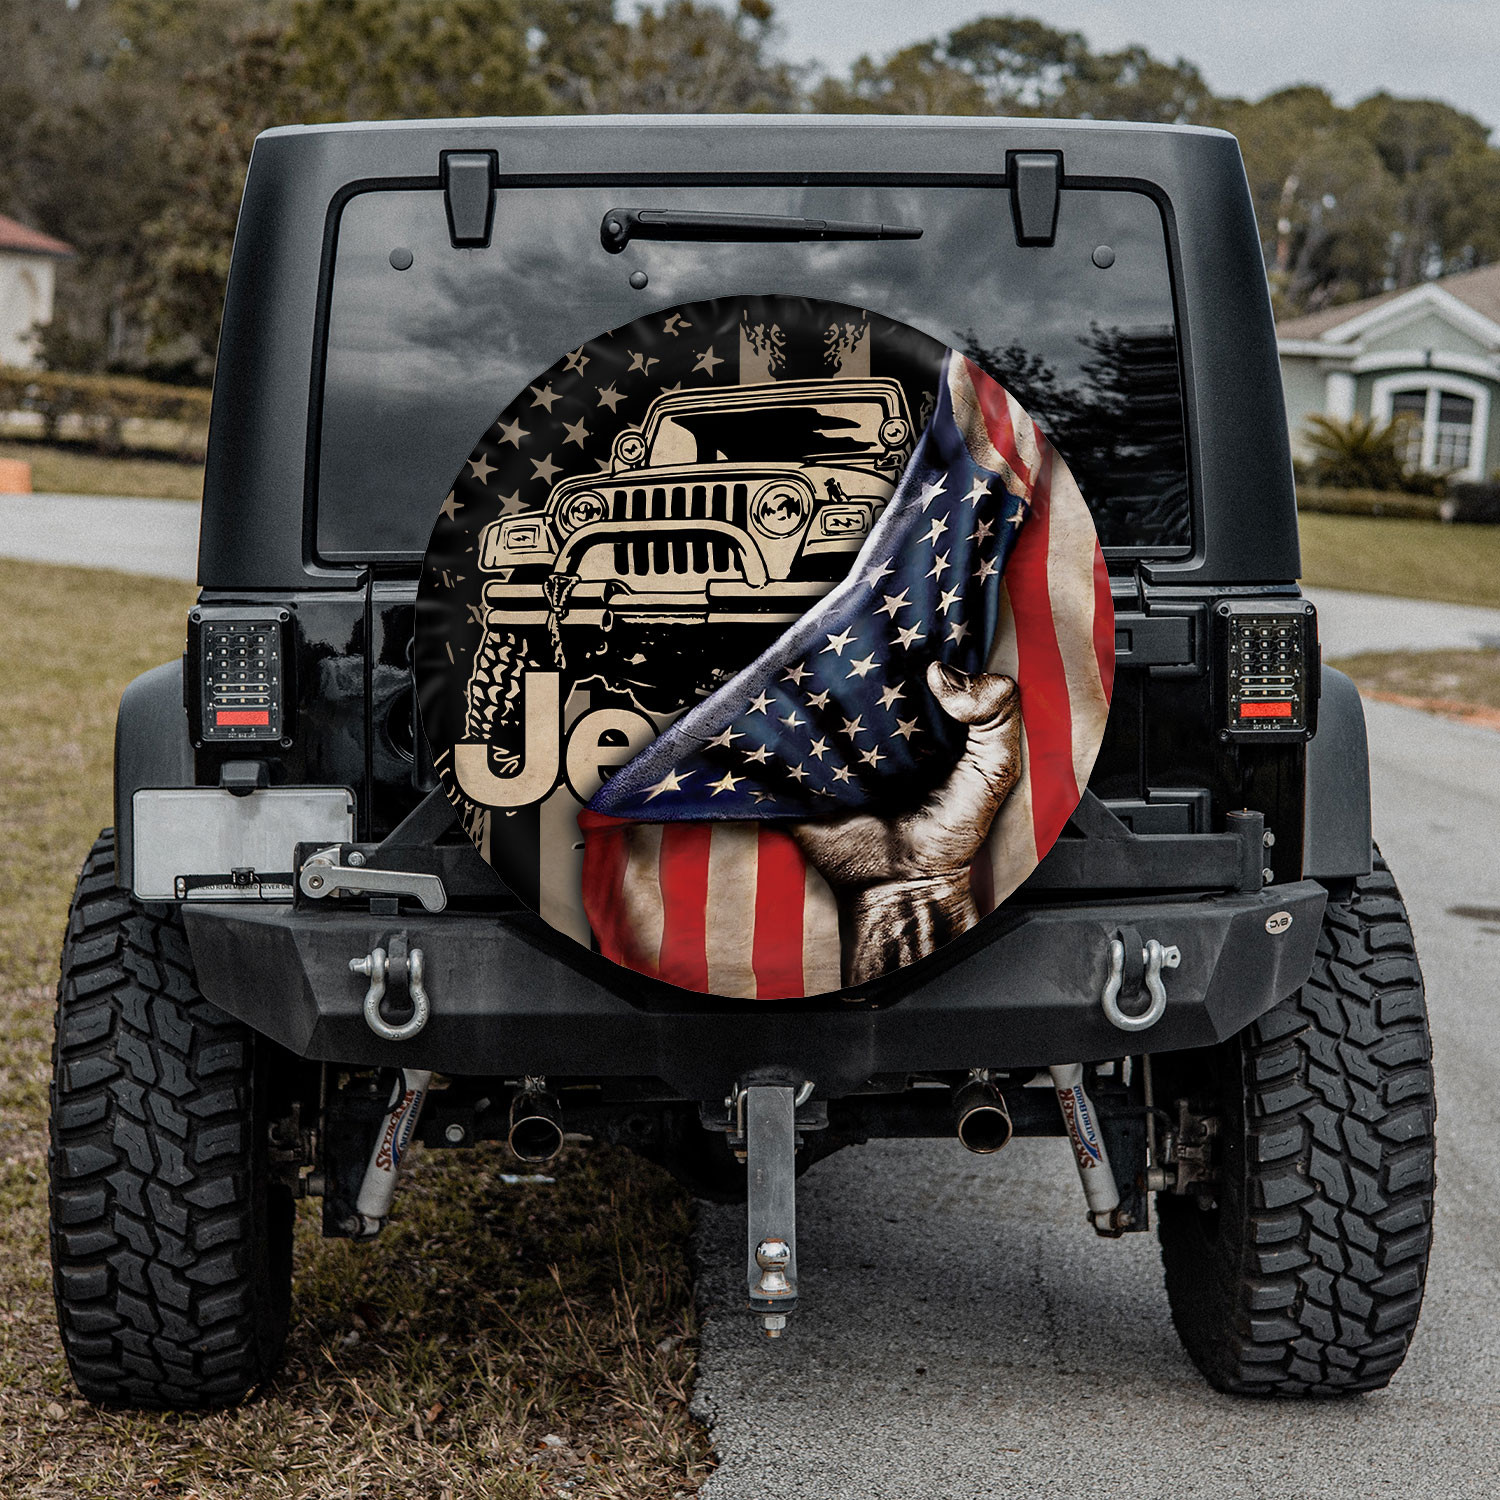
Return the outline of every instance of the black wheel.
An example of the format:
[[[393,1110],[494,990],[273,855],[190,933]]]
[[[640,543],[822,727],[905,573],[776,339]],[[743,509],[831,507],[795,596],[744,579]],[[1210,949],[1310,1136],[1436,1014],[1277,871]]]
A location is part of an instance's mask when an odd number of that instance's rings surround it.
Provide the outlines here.
[[[279,1360],[289,1315],[293,1202],[290,1190],[267,1173],[271,1094],[267,1045],[198,994],[183,927],[173,910],[138,905],[116,885],[113,831],[107,829],[88,856],[76,889],[62,955],[51,1100],[50,1223],[55,1296],[62,1341],[73,1377],[84,1395],[101,1403],[160,1408],[213,1406],[237,1401],[274,1370]]]
[[[1419,1317],[1432,1234],[1435,1105],[1430,1038],[1421,975],[1398,886],[1376,851],[1374,871],[1328,903],[1309,983],[1235,1038],[1210,1052],[1160,1058],[1163,1101],[1187,1096],[1193,1108],[1218,1117],[1217,1177],[1198,1197],[1159,1194],[1159,1232],[1172,1317],[1188,1354],[1214,1387],[1229,1393],[1311,1395],[1384,1388],[1406,1355]]]

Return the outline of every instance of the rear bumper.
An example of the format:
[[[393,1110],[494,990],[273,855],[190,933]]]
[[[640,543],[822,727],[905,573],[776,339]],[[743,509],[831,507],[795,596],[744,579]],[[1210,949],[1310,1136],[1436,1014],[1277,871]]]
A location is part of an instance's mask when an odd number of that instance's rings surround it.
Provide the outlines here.
[[[1004,908],[941,954],[911,967],[867,998],[750,1004],[698,996],[627,973],[560,937],[529,913],[379,916],[351,909],[306,911],[267,906],[187,905],[183,912],[202,990],[213,1002],[300,1056],[345,1064],[429,1068],[456,1075],[545,1075],[558,1079],[656,1079],[682,1099],[720,1100],[738,1077],[769,1067],[817,1081],[821,1097],[839,1097],[881,1074],[1038,1066],[1204,1046],[1232,1035],[1304,983],[1311,970],[1326,893],[1317,882],[1303,881],[1249,893]],[[399,933],[423,952],[432,1016],[424,1031],[405,1044],[384,1043],[367,1028],[361,1015],[366,983],[347,964]],[[1126,1034],[1107,1022],[1100,1007],[1111,937],[1122,924],[1181,950],[1181,966],[1166,973],[1168,1003],[1164,1018],[1147,1032]],[[1283,932],[1268,932],[1267,919],[1281,912],[1293,918]]]

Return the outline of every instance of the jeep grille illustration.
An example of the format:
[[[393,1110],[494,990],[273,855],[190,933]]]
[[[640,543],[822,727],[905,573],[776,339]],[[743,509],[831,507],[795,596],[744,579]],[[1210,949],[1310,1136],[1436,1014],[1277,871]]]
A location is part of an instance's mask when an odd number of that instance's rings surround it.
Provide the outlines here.
[[[495,577],[485,590],[486,603],[509,623],[568,619],[575,623],[601,623],[608,616],[657,621],[724,616],[742,608],[757,620],[796,616],[842,576],[889,497],[911,450],[914,434],[904,395],[897,380],[839,378],[667,393],[654,400],[639,428],[626,428],[614,440],[608,473],[572,477],[555,484],[542,508],[490,524],[481,537],[480,568]]]

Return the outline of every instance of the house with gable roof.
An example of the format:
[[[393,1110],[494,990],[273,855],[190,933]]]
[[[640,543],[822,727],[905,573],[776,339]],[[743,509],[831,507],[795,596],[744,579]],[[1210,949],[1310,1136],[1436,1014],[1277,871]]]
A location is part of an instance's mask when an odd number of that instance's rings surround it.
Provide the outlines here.
[[[56,263],[76,253],[70,245],[0,214],[0,365],[25,368],[37,363],[36,329],[51,322],[53,314]]]
[[[1500,268],[1497,264],[1283,321],[1277,331],[1287,411],[1294,453],[1305,452],[1304,421],[1315,413],[1345,419],[1357,414],[1383,422],[1406,413],[1407,461],[1414,466],[1468,480],[1484,480],[1500,468]]]

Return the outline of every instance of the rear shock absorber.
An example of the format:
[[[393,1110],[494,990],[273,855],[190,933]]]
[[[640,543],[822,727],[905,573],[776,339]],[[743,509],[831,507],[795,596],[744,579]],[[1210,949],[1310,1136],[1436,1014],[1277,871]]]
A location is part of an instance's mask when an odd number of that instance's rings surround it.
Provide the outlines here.
[[[371,1154],[356,1202],[359,1223],[358,1238],[368,1238],[380,1233],[391,1211],[401,1160],[413,1137],[433,1074],[431,1070],[404,1069],[398,1071],[387,1114]]]
[[[1050,1072],[1072,1148],[1087,1206],[1089,1219],[1099,1234],[1114,1236],[1122,1230],[1117,1218],[1121,1198],[1094,1106],[1083,1086],[1083,1064],[1052,1065]]]

